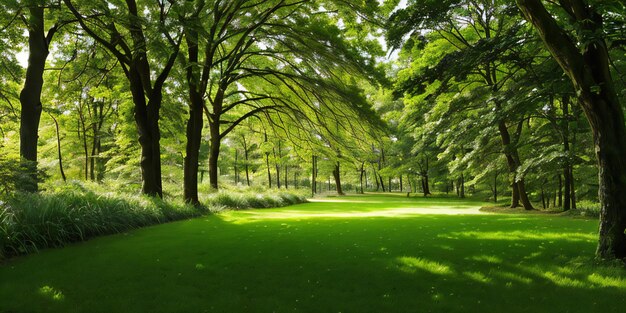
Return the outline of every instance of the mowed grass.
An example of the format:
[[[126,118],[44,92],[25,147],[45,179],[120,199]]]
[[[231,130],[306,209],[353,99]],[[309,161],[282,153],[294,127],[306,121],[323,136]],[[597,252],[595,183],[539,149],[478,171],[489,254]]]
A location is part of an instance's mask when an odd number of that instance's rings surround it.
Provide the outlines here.
[[[14,259],[0,266],[0,312],[623,312],[626,307],[626,271],[619,267],[594,265],[590,260],[596,245],[597,221],[544,215],[508,215],[478,214],[481,203],[451,199],[407,198],[401,195],[369,195],[344,197],[277,209],[236,211],[146,228]]]

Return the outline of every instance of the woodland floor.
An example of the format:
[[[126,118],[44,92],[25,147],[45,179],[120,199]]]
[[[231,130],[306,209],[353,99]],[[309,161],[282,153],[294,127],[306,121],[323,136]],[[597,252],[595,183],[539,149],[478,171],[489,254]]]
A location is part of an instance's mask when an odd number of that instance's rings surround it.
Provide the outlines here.
[[[591,259],[595,250],[597,221],[548,215],[489,214],[477,211],[483,203],[442,198],[407,198],[403,195],[371,195],[321,199],[311,203],[276,209],[232,211],[190,220],[150,227],[13,259],[0,266],[0,312],[341,312],[622,312],[626,306],[626,271],[618,266],[594,265]]]

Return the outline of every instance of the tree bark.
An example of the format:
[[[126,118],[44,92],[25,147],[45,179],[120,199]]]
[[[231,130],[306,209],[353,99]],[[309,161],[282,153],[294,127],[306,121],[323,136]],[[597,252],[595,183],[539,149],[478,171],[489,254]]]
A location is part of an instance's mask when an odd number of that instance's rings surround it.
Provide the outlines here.
[[[334,168],[333,172],[333,176],[335,181],[337,194],[340,195],[345,195],[344,191],[343,193],[341,182],[340,163],[341,162],[337,161]]]
[[[494,176],[494,180],[493,195],[494,203],[497,203],[498,191],[497,186],[498,182],[497,180],[498,176],[498,172],[497,170]]]
[[[465,190],[464,179],[464,175],[465,174],[461,173],[460,182],[460,198],[465,198]]]
[[[315,195],[317,191],[316,182],[317,178],[316,177],[316,157],[314,154],[312,157],[311,182],[311,186],[312,196],[314,196]]]
[[[518,207],[520,200],[526,210],[530,210],[534,209],[528,198],[525,188],[524,179],[517,179],[516,176],[517,170],[519,166],[519,158],[517,154],[517,148],[512,143],[510,135],[507,127],[505,121],[501,119],[497,122],[503,148],[503,152],[506,157],[510,180],[511,180],[512,192],[511,208]]]
[[[57,141],[57,151],[59,163],[59,168],[61,176],[65,183],[67,179],[66,176],[64,172],[62,156],[61,149],[61,140],[60,135],[59,124],[57,120],[53,115],[48,112],[48,115],[52,118],[55,125]]]
[[[365,174],[364,167],[364,162],[362,162],[360,169],[360,192],[358,193],[363,194],[364,192],[363,186],[364,172]]]
[[[198,198],[198,170],[200,166],[200,147],[202,140],[202,128],[204,125],[204,119],[202,115],[202,111],[204,107],[204,100],[200,86],[197,83],[199,74],[195,66],[188,66],[186,76],[189,95],[189,116],[186,131],[187,143],[185,146],[185,158],[183,162],[183,199],[188,203],[195,205],[201,204]],[[186,34],[187,46],[189,62],[193,64],[198,62],[198,33],[193,30],[188,30]]]
[[[571,209],[571,166],[570,148],[569,137],[569,98],[566,96],[564,96],[561,101],[563,114],[563,125],[562,129],[563,139],[563,150],[565,155],[565,159],[563,171],[564,185],[564,195],[563,210],[567,211]]]
[[[49,42],[44,33],[44,8],[34,5],[29,7],[28,30],[28,44],[29,50],[28,63],[24,85],[20,93],[20,102],[21,106],[20,121],[20,156],[23,163],[23,167],[27,170],[28,180],[20,183],[20,187],[23,191],[32,192],[38,192],[37,156],[38,130],[42,111],[41,96],[43,84],[43,74],[48,53]]]
[[[538,32],[550,52],[573,83],[581,105],[592,130],[598,167],[599,187],[599,199],[601,203],[599,241],[596,253],[597,257],[604,259],[622,258],[626,257],[626,183],[626,164],[623,157],[626,153],[626,130],[622,108],[615,90],[610,72],[608,50],[604,39],[595,37],[582,48],[582,52],[546,9],[540,0],[517,0],[517,4],[525,16]],[[560,1],[560,3],[575,21],[583,34],[603,34],[603,18],[582,0]]]
[[[242,135],[242,139],[244,151],[245,168],[246,176],[246,182],[248,187],[250,186],[249,169],[249,154],[246,140],[244,135]]]

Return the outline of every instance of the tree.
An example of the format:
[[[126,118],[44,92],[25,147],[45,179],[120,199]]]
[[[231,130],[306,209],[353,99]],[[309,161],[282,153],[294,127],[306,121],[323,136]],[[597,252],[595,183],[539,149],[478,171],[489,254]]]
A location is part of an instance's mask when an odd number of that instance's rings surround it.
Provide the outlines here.
[[[578,101],[584,111],[592,130],[598,167],[599,195],[601,206],[599,240],[596,255],[602,259],[626,258],[626,183],[626,166],[623,162],[623,158],[626,153],[626,131],[623,112],[613,81],[610,69],[609,53],[607,43],[603,35],[604,27],[602,14],[597,10],[600,4],[579,0],[569,0],[559,1],[558,7],[564,11],[569,18],[568,23],[576,32],[572,34],[559,24],[540,0],[515,0],[526,18],[534,27],[552,55],[570,79],[576,91]],[[617,1],[608,1],[607,8],[625,8]]]
[[[134,105],[134,117],[138,132],[141,155],[142,192],[149,195],[162,197],[163,191],[162,186],[160,132],[159,123],[160,111],[163,99],[163,89],[177,57],[182,37],[177,31],[176,22],[185,14],[179,11],[177,6],[169,2],[158,0],[154,4],[129,0],[124,3],[104,3],[80,2],[81,6],[74,6],[76,1],[64,0],[66,5],[75,17],[83,30],[103,47],[111,52],[119,62],[128,81]],[[88,12],[83,14],[78,8]]]
[[[46,30],[46,24],[45,13],[48,7],[44,0],[34,1],[29,1],[24,5],[28,12],[28,16],[22,16],[28,31],[28,64],[23,88],[20,94],[21,111],[20,116],[20,156],[25,162],[25,167],[31,178],[20,187],[24,190],[34,192],[38,190],[37,167],[37,150],[39,123],[42,111],[41,95],[44,82],[43,75],[47,58],[52,40],[59,29],[69,22],[56,22],[53,26]],[[18,9],[17,14],[21,14]]]
[[[218,175],[217,170],[221,140],[245,120],[254,116],[262,116],[270,112],[314,118],[320,111],[359,110],[362,103],[351,103],[357,90],[343,87],[337,78],[343,71],[359,76],[372,68],[373,62],[368,62],[357,50],[342,39],[340,30],[333,23],[333,19],[313,1],[264,1],[252,3],[242,0],[229,2],[195,2],[195,16],[203,16],[203,19],[191,19],[185,26],[186,41],[188,48],[187,77],[190,99],[190,119],[188,123],[188,138],[185,187],[185,200],[191,202],[197,202],[196,157],[202,130],[201,107],[207,117],[209,132],[209,171],[211,188],[218,189]],[[320,9],[319,14],[308,14]],[[269,163],[269,150],[265,160]]]
[[[511,5],[504,1],[458,1],[422,1],[412,2],[408,8],[397,11],[391,16],[388,34],[393,45],[399,46],[405,34],[411,34],[412,38],[407,42],[407,46],[421,48],[428,45],[444,48],[437,51],[430,50],[434,55],[423,57],[426,62],[432,62],[433,57],[437,58],[437,65],[418,64],[419,69],[407,69],[412,74],[402,74],[398,84],[399,90],[413,94],[424,93],[431,95],[426,102],[431,102],[457,85],[456,89],[459,93],[466,88],[481,88],[482,101],[491,107],[496,114],[494,120],[501,142],[502,150],[507,162],[511,184],[512,196],[511,207],[516,207],[521,203],[527,211],[533,209],[527,193],[524,177],[516,174],[522,162],[518,146],[523,124],[508,114],[506,104],[501,101],[501,95],[505,90],[511,78],[515,76],[524,63],[520,61],[519,42],[524,42],[524,35],[520,30],[519,22],[511,12]],[[427,92],[426,85],[432,86]],[[473,105],[473,103],[459,105]]]

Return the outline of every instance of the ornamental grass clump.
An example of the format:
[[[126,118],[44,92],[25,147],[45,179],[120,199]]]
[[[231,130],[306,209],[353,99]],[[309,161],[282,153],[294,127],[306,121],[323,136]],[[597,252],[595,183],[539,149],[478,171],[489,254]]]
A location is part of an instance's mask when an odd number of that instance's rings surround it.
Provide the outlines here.
[[[140,227],[193,217],[203,214],[204,210],[181,204],[168,202],[143,196],[114,195],[100,195],[89,191],[83,192],[70,189],[51,193],[45,192],[37,194],[31,193],[18,193],[6,198],[0,205],[0,258],[5,258],[9,256],[30,253],[43,248],[63,246],[68,243],[85,240],[96,236],[117,233]]]

